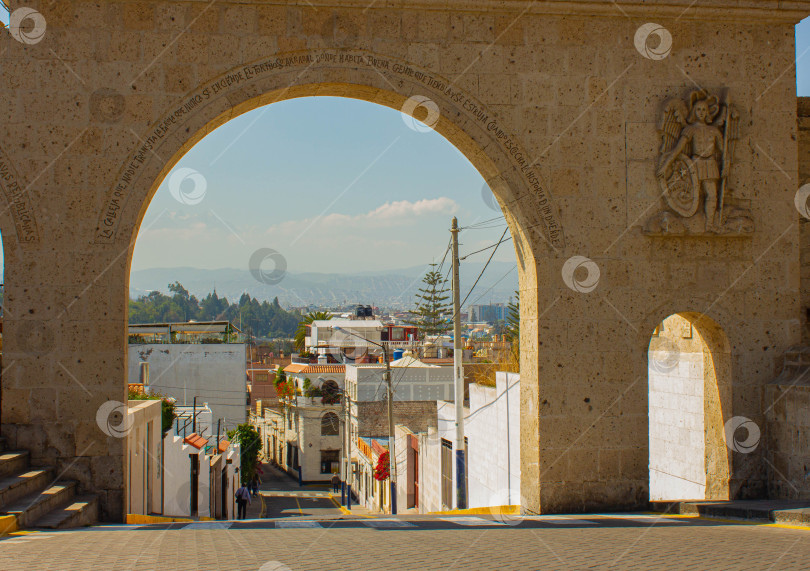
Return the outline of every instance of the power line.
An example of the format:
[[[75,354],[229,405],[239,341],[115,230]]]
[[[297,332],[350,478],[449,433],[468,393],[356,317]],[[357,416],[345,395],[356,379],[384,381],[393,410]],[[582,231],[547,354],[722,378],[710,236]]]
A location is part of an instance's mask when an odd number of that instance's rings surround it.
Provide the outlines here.
[[[504,241],[503,236],[502,236],[500,241],[496,244],[492,245],[470,253],[460,258],[460,262],[471,256],[478,253],[488,250],[492,248],[496,248],[503,242],[509,242],[512,238],[511,236]],[[508,230],[508,228],[504,232],[504,236]]]
[[[516,265],[512,267],[500,278],[486,291],[474,301],[471,305],[473,305],[483,298],[486,295],[496,286],[502,281],[513,271],[518,267]]]
[[[503,219],[505,219],[503,215],[497,217],[472,224],[469,226],[464,227],[460,227],[459,230],[474,229],[486,224]]]
[[[502,235],[500,241],[497,243],[485,265],[467,295],[459,306],[459,311],[474,290],[474,289],[486,270],[489,264],[497,251],[499,245],[504,242],[504,238],[509,229],[507,227]]]

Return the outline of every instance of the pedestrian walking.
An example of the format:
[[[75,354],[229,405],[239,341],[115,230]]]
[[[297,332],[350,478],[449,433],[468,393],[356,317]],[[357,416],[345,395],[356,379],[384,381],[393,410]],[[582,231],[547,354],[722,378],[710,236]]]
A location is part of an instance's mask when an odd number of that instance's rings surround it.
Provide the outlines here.
[[[252,481],[251,484],[251,492],[253,496],[257,496],[258,495],[259,485],[259,480],[258,476],[255,476]]]
[[[333,489],[333,493],[338,493],[340,486],[341,482],[340,478],[338,474],[333,474],[332,478],[331,479]]]
[[[247,506],[251,501],[251,496],[250,492],[246,486],[242,485],[236,492],[235,494],[238,510],[237,519],[246,519],[246,514]]]

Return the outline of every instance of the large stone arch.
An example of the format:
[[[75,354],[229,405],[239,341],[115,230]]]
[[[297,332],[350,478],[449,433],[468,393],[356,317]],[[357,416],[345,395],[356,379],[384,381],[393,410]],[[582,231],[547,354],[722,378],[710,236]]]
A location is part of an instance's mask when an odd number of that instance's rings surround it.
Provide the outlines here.
[[[436,105],[439,115],[432,127],[468,158],[487,182],[501,207],[514,240],[522,297],[521,316],[528,334],[521,339],[526,404],[536,399],[536,376],[537,335],[531,334],[537,308],[532,306],[538,286],[535,265],[540,258],[558,256],[565,245],[559,215],[540,173],[518,138],[496,113],[489,110],[474,96],[452,86],[449,81],[413,64],[358,50],[315,50],[280,55],[269,62],[261,62],[236,68],[202,84],[182,98],[182,105],[167,109],[161,120],[137,136],[141,144],[124,163],[99,215],[94,241],[100,246],[106,244],[127,251],[127,283],[132,252],[140,224],[151,200],[163,180],[185,153],[211,131],[237,116],[259,107],[292,98],[312,96],[337,96],[359,99],[407,112],[409,100]],[[528,450],[533,449],[537,436],[533,423],[527,422],[522,437]],[[271,66],[270,70],[244,81],[245,70],[262,65]],[[526,480],[526,489],[538,486],[536,480]],[[528,463],[524,472],[527,478],[535,474]],[[154,133],[169,126],[160,138]],[[213,94],[214,85],[225,85]],[[204,104],[190,104],[201,99]],[[417,113],[417,118],[431,119]]]
[[[763,392],[785,350],[799,342],[802,323],[797,216],[793,201],[797,183],[794,25],[810,12],[810,1],[755,8],[730,0],[709,7],[627,0],[618,11],[614,2],[415,2],[257,1],[133,0],[110,2],[34,2],[47,21],[47,34],[32,45],[0,33],[3,75],[0,85],[2,149],[26,186],[40,241],[12,247],[20,220],[0,215],[9,272],[15,275],[3,329],[11,335],[4,354],[16,362],[3,377],[2,430],[10,445],[30,449],[34,463],[47,464],[102,496],[103,518],[122,519],[123,441],[102,432],[95,416],[103,402],[125,400],[127,287],[133,240],[155,186],[186,148],[222,121],[275,98],[325,94],[355,97],[398,108],[413,95],[429,96],[441,111],[436,129],[468,156],[490,184],[508,220],[521,269],[522,489],[527,512],[640,507],[646,505],[646,382],[635,380],[644,371],[649,333],[666,314],[687,311],[708,313],[729,336],[734,387],[731,414],[760,418]],[[642,235],[640,224],[660,207],[654,171],[662,104],[686,93],[697,83],[731,95],[743,116],[730,189],[750,210],[756,230],[743,238]],[[563,273],[572,256],[588,257],[602,270],[598,288],[586,293],[567,286]],[[732,479],[742,479],[735,497],[761,495],[764,467],[752,453],[734,462]],[[656,22],[672,34],[672,51],[652,57],[634,41],[641,22]],[[211,89],[207,104],[191,102],[196,91]],[[244,66],[259,65],[247,78]]]

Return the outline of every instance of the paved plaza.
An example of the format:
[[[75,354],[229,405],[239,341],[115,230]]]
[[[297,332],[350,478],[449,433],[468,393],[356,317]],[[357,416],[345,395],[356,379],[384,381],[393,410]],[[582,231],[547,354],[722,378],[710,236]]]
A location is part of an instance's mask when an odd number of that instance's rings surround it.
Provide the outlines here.
[[[392,518],[388,516],[334,519],[276,519],[168,524],[144,526],[103,526],[60,532],[14,535],[0,542],[0,570],[172,569],[177,570],[214,569],[276,571],[315,569],[664,569],[810,569],[810,529],[757,525],[683,517],[663,517],[641,514],[608,515],[550,516],[523,519],[510,516],[432,516]]]

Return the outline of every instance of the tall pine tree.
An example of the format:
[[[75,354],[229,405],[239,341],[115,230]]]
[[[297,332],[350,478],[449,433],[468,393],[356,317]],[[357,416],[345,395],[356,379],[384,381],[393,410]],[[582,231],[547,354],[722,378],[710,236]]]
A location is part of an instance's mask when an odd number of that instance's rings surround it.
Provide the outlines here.
[[[450,297],[448,290],[444,285],[444,279],[433,263],[423,279],[423,286],[417,291],[415,306],[412,312],[416,317],[407,324],[419,327],[420,338],[424,339],[429,335],[440,335],[448,332],[452,327],[452,309],[448,301]]]

